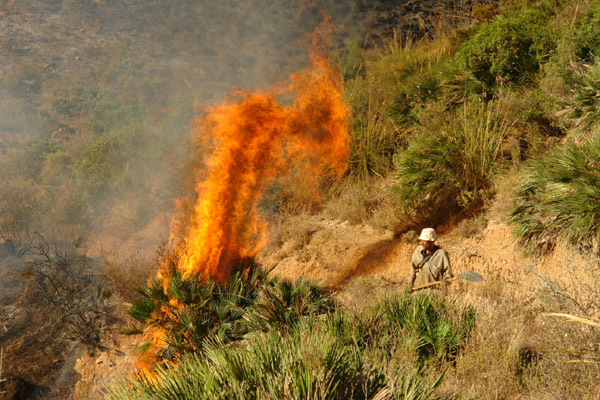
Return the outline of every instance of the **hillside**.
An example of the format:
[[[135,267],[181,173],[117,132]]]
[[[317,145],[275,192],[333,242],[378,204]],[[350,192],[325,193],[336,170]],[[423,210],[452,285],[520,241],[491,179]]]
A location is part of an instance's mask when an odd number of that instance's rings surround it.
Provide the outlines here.
[[[528,257],[520,251],[506,222],[493,218],[498,216],[498,203],[486,217],[491,217],[484,226],[480,224],[468,229],[453,228],[440,235],[439,244],[450,253],[455,275],[474,269],[486,277],[482,283],[457,282],[450,287],[446,300],[452,304],[475,305],[477,314],[476,331],[447,374],[441,390],[476,398],[569,398],[572,392],[595,393],[598,385],[586,386],[586,380],[595,367],[565,368],[564,362],[578,359],[576,355],[560,352],[537,353],[538,349],[552,350],[589,348],[585,343],[595,332],[562,324],[557,319],[544,316],[543,312],[569,311],[576,302],[581,301],[578,312],[593,313],[596,308],[595,275],[588,272],[589,261],[571,249],[560,246],[550,255],[540,258]],[[324,286],[333,288],[339,301],[349,310],[363,310],[381,297],[403,291],[410,271],[410,257],[415,247],[414,241],[395,237],[392,232],[346,221],[328,219],[320,214],[312,217],[291,222],[279,245],[263,256],[264,264],[279,263],[272,273],[293,279],[303,277],[324,282]],[[128,370],[135,357],[132,346],[141,340],[121,336],[116,338],[122,353],[112,351],[88,353],[79,360],[75,370],[82,376],[76,387],[76,398],[103,398],[102,390],[108,379],[117,379]],[[528,366],[528,357],[543,357],[541,363]],[[523,368],[535,367],[523,375]]]
[[[478,2],[303,1],[293,6],[275,2],[111,1],[6,0],[0,3],[3,61],[0,69],[0,265],[3,331],[0,335],[7,398],[144,399],[232,398],[515,399],[598,398],[599,376],[597,263],[600,246],[600,142],[598,117],[600,3],[596,1]],[[440,245],[449,253],[455,275],[474,269],[484,277],[483,283],[453,282],[445,296],[408,295],[405,288],[418,232],[429,225],[438,231]],[[132,366],[143,372],[125,383]]]

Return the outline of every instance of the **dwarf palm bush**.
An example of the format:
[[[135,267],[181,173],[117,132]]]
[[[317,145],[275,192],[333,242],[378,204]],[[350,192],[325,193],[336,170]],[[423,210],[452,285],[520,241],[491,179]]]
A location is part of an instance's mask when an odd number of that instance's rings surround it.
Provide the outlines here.
[[[247,332],[256,331],[267,331],[271,329],[283,330],[294,325],[303,317],[309,315],[319,315],[333,310],[334,303],[331,297],[322,291],[318,285],[302,279],[291,281],[272,278],[264,284],[253,304],[244,315],[244,322],[241,327]]]
[[[447,128],[443,131],[423,134],[410,144],[406,150],[395,157],[397,185],[395,191],[398,199],[407,216],[415,221],[435,223],[455,213],[470,213],[479,210],[492,195],[493,179],[503,168],[501,147],[508,128],[505,118],[496,111],[493,103],[487,106],[470,104],[464,106],[463,111],[449,120]]]
[[[433,378],[423,367],[408,365],[392,366],[393,352],[387,351],[381,360],[373,360],[371,348],[380,346],[384,339],[389,347],[400,347],[415,326],[437,326],[437,320],[451,321],[450,315],[441,303],[422,296],[409,297],[398,296],[386,300],[363,314],[353,315],[341,310],[320,316],[312,315],[300,320],[286,331],[276,329],[260,332],[228,345],[217,339],[206,340],[200,352],[190,353],[177,368],[166,366],[158,369],[156,378],[150,378],[140,373],[107,389],[112,399],[284,399],[361,399],[370,398],[408,400],[450,399],[455,397],[437,393],[444,374],[434,373]],[[419,333],[425,333],[427,328],[420,329]],[[456,323],[452,329],[460,328]]]
[[[211,281],[201,282],[199,278],[183,279],[180,272],[174,272],[166,279],[155,278],[141,293],[143,297],[134,303],[129,313],[135,319],[145,323],[147,327],[152,327],[165,331],[166,343],[159,358],[168,359],[177,358],[186,352],[198,350],[204,338],[208,336],[215,336],[226,343],[239,338],[235,329],[235,323],[241,320],[245,308],[249,306],[257,294],[257,283],[264,278],[258,271],[247,276],[238,273],[234,274],[228,283],[222,286]],[[145,344],[139,350],[149,350],[151,344]]]
[[[586,66],[586,70],[576,75],[574,81],[572,105],[568,108],[570,115],[575,121],[576,126],[582,131],[587,131],[598,123],[600,112],[600,59],[597,57],[591,65]]]
[[[169,275],[154,279],[141,293],[143,297],[134,303],[129,313],[135,319],[164,332],[166,339],[166,345],[159,355],[160,359],[172,360],[181,357],[184,353],[200,350],[204,340],[209,337],[224,343],[242,339],[248,333],[259,330],[266,331],[274,327],[283,329],[296,323],[304,316],[323,313],[333,308],[333,303],[329,295],[320,289],[318,285],[301,279],[293,282],[269,277],[256,265],[252,265],[248,273],[236,272],[227,283],[221,284],[195,277],[184,279],[179,271],[172,270]],[[152,345],[146,344],[139,347],[142,352],[149,350]]]
[[[362,357],[356,346],[349,346],[339,341],[333,332],[316,326],[316,321],[312,319],[301,323],[286,336],[275,330],[253,336],[250,340],[228,346],[218,341],[207,341],[201,353],[190,354],[176,370],[169,368],[158,370],[158,381],[138,374],[135,380],[115,386],[112,395],[116,399],[309,399],[341,399],[364,398],[372,394],[373,386],[365,394],[362,385],[367,377],[362,375]],[[380,378],[377,386],[383,386]]]
[[[366,310],[363,318],[367,325],[370,339],[377,348],[390,350],[399,343],[397,337],[403,337],[403,343],[409,343],[409,348],[418,362],[435,362],[454,358],[460,345],[462,344],[473,327],[475,319],[474,310],[467,308],[453,316],[452,309],[446,306],[441,300],[425,295],[415,295],[411,297],[397,296],[385,299],[372,308]]]
[[[590,140],[580,145],[571,142],[564,147],[555,149],[528,166],[518,189],[513,209],[510,215],[511,220],[515,225],[515,233],[528,250],[547,250],[553,247],[557,239],[561,238],[576,246],[581,250],[598,254],[600,247],[600,134],[596,133]]]

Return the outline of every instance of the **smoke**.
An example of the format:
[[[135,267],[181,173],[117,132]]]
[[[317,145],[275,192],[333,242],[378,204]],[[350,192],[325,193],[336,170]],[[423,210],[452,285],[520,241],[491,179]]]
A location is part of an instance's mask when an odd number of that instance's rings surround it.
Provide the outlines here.
[[[206,105],[217,104],[234,88],[261,90],[276,83],[283,87],[292,72],[300,70],[310,63],[310,34],[321,21],[321,9],[329,13],[336,28],[332,34],[333,47],[341,47],[354,37],[368,37],[367,45],[391,35],[391,30],[404,19],[403,12],[419,6],[422,2],[396,4],[386,1],[370,2],[355,0],[290,1],[86,0],[24,0],[3,2],[0,23],[3,62],[0,68],[0,176],[4,184],[0,191],[0,236],[25,237],[27,232],[40,231],[48,235],[87,238],[92,254],[99,255],[104,248],[120,252],[153,251],[159,238],[167,236],[170,216],[174,209],[173,199],[187,194],[185,171],[180,170],[181,163],[190,156],[190,122],[195,118],[194,104]]]

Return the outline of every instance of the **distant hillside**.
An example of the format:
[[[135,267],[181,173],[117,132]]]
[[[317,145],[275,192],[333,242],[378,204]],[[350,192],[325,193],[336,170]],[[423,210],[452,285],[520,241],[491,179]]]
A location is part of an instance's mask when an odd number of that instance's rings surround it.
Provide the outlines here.
[[[423,36],[430,27],[428,16],[441,12],[446,2],[329,1],[309,2],[245,2],[135,1],[5,0],[0,4],[0,22],[2,61],[0,68],[0,163],[4,185],[0,193],[2,236],[17,236],[35,230],[48,231],[48,226],[79,226],[77,235],[88,236],[90,231],[102,234],[102,223],[94,225],[98,215],[114,214],[119,223],[111,228],[129,236],[148,223],[153,214],[170,210],[171,200],[176,194],[176,171],[185,157],[185,147],[194,104],[202,105],[221,98],[233,88],[253,89],[286,80],[290,73],[303,67],[308,59],[309,35],[322,20],[320,9],[329,14],[336,29],[332,50],[342,51],[350,42],[370,48],[389,39],[397,32],[405,36]]]

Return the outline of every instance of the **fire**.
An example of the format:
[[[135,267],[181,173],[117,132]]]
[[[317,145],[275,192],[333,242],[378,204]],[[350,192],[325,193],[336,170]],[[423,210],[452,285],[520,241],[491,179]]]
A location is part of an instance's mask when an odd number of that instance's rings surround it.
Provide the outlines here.
[[[292,75],[289,87],[266,93],[239,92],[242,101],[230,102],[206,109],[206,114],[193,122],[196,146],[205,150],[204,169],[195,174],[195,204],[186,199],[179,203],[179,212],[172,223],[172,239],[177,247],[186,251],[178,268],[184,277],[199,276],[221,282],[228,280],[236,261],[255,256],[266,242],[268,225],[260,215],[258,207],[268,188],[277,180],[292,179],[296,182],[302,182],[304,187],[314,199],[319,199],[318,189],[322,180],[339,178],[345,171],[349,154],[348,109],[342,100],[341,83],[326,59],[315,52],[312,56],[312,68]],[[281,103],[278,98],[293,98],[289,105]]]
[[[190,161],[190,178],[193,195],[178,201],[178,211],[172,222],[171,235],[172,257],[166,258],[157,275],[167,295],[168,280],[174,268],[181,273],[183,279],[210,279],[218,283],[226,282],[242,260],[255,257],[267,241],[268,225],[259,212],[259,205],[275,182],[295,182],[316,204],[320,199],[319,190],[323,182],[340,178],[346,170],[349,156],[348,109],[342,98],[342,84],[339,77],[326,58],[313,51],[311,67],[292,75],[287,86],[266,92],[237,92],[237,101],[226,101],[220,105],[206,108],[202,117],[193,121],[194,145],[204,159]],[[137,360],[136,366],[150,374],[150,367],[157,359],[167,340],[161,326],[147,326],[145,337],[152,345],[151,349]],[[179,307],[177,300],[171,298],[170,307]],[[168,307],[161,307],[165,315],[171,312]]]

